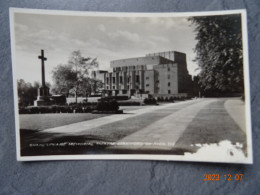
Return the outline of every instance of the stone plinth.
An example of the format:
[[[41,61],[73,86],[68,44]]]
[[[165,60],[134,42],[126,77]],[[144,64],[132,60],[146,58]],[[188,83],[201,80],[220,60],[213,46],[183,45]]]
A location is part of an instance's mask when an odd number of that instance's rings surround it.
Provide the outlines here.
[[[38,96],[49,96],[49,88],[45,86],[46,87],[42,87],[38,88]]]
[[[38,93],[37,100],[34,101],[34,106],[43,106],[50,105],[49,90],[49,88],[47,87],[41,87],[38,89]]]

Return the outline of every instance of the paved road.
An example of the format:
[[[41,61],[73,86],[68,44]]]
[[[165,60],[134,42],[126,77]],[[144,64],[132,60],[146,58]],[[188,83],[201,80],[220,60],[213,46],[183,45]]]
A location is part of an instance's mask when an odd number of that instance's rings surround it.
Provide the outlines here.
[[[217,143],[222,140],[229,140],[233,143],[241,143],[245,145],[246,141],[245,130],[244,103],[238,99],[216,99],[201,99],[193,100],[177,103],[166,104],[157,106],[142,107],[141,109],[135,109],[125,110],[125,114],[117,115],[113,115],[72,124],[54,128],[46,129],[41,132],[48,133],[60,133],[68,135],[80,135],[116,144],[117,145],[109,146],[106,148],[114,151],[119,150],[147,151],[148,150],[170,151],[178,148],[187,151],[195,151],[196,149],[190,145],[209,143]]]

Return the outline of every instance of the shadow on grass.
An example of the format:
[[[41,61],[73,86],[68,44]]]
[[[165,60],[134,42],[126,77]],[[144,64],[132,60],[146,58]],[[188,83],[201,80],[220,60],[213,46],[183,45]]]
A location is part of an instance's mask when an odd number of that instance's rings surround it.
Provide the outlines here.
[[[211,103],[199,112],[186,129],[180,138],[176,141],[175,147],[181,148],[185,148],[188,150],[192,150],[195,152],[200,149],[202,144],[217,144],[225,140],[229,140],[234,146],[238,143],[243,145],[242,150],[247,157],[247,148],[246,135],[240,128],[227,112],[224,107],[225,99],[223,100]],[[196,145],[199,144],[200,146]]]

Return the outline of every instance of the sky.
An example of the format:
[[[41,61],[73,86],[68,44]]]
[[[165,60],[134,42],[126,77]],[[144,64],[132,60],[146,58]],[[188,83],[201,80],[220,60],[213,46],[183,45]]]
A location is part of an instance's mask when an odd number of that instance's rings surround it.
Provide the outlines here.
[[[194,30],[194,26],[187,20],[187,17],[145,17],[85,16],[62,15],[15,13],[14,18],[15,51],[17,79],[23,79],[27,82],[41,81],[41,61],[37,58],[40,54],[41,49],[44,49],[46,59],[45,64],[45,78],[46,82],[52,83],[51,72],[58,64],[66,64],[72,52],[79,49],[84,57],[97,58],[100,70],[108,70],[110,66],[110,61],[120,59],[145,56],[146,54],[167,51],[177,51],[186,53],[187,59],[188,70],[191,75],[198,75],[197,65],[193,60],[195,56],[194,50],[196,43]]]

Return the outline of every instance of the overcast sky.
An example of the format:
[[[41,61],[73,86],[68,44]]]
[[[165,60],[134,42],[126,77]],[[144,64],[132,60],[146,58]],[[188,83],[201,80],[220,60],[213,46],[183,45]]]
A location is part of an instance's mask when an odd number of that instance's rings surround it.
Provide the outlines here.
[[[99,69],[105,70],[109,69],[110,61],[119,59],[135,57],[141,57],[148,53],[168,51],[178,51],[186,53],[187,57],[188,70],[190,74],[194,75],[198,74],[196,63],[192,61],[195,57],[193,50],[196,43],[192,25],[187,20],[187,18],[183,17],[109,17],[49,15],[34,14],[16,13],[14,18],[15,30],[15,45],[17,68],[17,78],[21,78],[28,82],[41,81],[41,63],[38,56],[43,48],[48,61],[45,61],[45,68],[46,82],[52,82],[51,77],[51,72],[56,65],[61,64],[66,64],[72,51],[79,49],[84,57],[97,57],[99,64]]]

